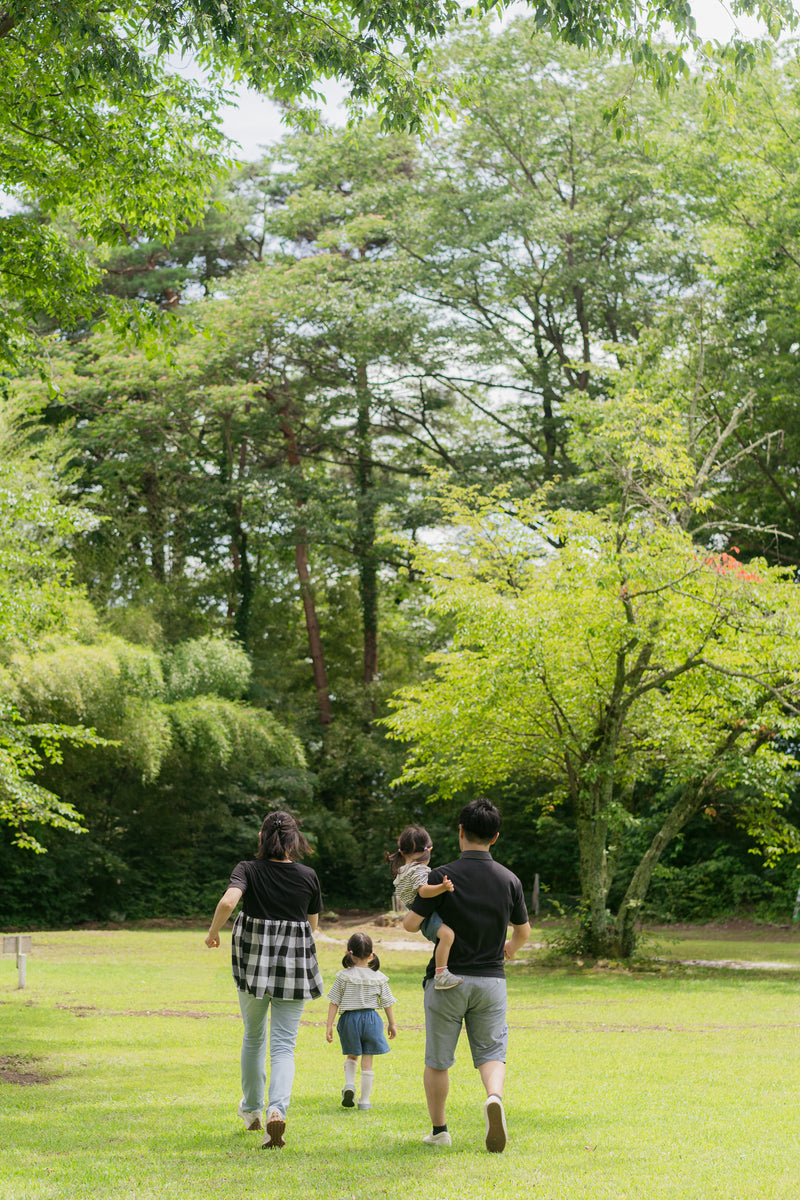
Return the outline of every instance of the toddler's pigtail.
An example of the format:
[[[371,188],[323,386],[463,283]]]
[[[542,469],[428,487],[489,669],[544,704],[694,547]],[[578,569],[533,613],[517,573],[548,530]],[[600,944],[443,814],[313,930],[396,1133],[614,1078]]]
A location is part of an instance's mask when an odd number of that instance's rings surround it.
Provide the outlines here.
[[[395,879],[403,863],[403,855],[399,849],[393,853],[384,852],[384,859],[389,865],[392,879]]]
[[[380,967],[380,961],[377,954],[373,953],[368,964],[369,968],[374,971],[379,971]]]
[[[344,956],[342,960],[342,964],[344,968],[352,968],[355,964],[355,960],[350,952],[351,951],[347,951]]]

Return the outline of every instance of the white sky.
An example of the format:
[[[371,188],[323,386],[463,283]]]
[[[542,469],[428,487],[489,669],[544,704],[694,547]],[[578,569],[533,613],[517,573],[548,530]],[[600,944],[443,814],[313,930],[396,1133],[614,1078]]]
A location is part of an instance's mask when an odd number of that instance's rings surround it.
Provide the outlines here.
[[[277,106],[266,97],[244,87],[238,93],[238,104],[228,106],[223,112],[223,126],[226,133],[240,147],[239,156],[246,161],[258,159],[262,148],[278,140],[286,131]],[[737,27],[747,36],[756,36],[760,30],[758,23],[751,19],[733,18],[724,0],[692,0],[692,7],[700,35],[707,40],[728,41]],[[326,111],[329,121],[343,121],[342,109],[337,107],[337,102],[344,94],[344,89],[336,84],[327,84],[324,89],[330,101]],[[518,11],[525,11],[526,5],[520,4]]]

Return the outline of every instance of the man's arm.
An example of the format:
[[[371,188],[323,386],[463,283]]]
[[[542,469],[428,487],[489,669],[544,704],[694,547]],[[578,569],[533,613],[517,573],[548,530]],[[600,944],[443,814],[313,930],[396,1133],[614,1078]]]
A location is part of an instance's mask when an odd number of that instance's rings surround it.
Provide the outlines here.
[[[530,923],[526,922],[521,925],[512,925],[512,936],[505,944],[504,951],[504,955],[507,960],[513,959],[518,951],[527,941],[530,936],[531,930]]]

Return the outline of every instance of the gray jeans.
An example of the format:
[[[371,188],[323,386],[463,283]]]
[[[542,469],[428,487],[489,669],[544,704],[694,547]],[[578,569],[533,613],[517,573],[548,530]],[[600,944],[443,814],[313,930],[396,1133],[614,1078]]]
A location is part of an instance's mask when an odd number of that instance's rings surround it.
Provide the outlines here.
[[[424,989],[424,1002],[426,1033],[425,1065],[436,1070],[448,1070],[455,1062],[455,1050],[463,1025],[466,1029],[475,1068],[489,1061],[506,1061],[508,1034],[506,1019],[507,996],[505,979],[464,975],[460,986],[444,990],[435,990],[432,980],[427,980]]]
[[[284,1119],[289,1105],[295,1072],[294,1053],[296,1040],[305,1000],[284,1000],[272,998],[268,995],[260,999],[243,990],[238,990],[238,997],[244,1024],[244,1032],[241,1055],[241,1071],[244,1112],[260,1112],[264,1109],[267,1078],[266,1061],[268,1021],[269,1015],[269,1039],[270,1065],[267,1107],[277,1109]]]

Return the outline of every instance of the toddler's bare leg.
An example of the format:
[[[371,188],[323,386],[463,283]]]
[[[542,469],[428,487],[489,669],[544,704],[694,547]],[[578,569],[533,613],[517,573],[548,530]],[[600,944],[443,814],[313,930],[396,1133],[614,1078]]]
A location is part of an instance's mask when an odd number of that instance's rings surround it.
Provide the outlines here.
[[[435,950],[435,965],[438,970],[447,967],[450,953],[454,942],[454,931],[447,924],[442,924],[437,931],[437,940]]]

